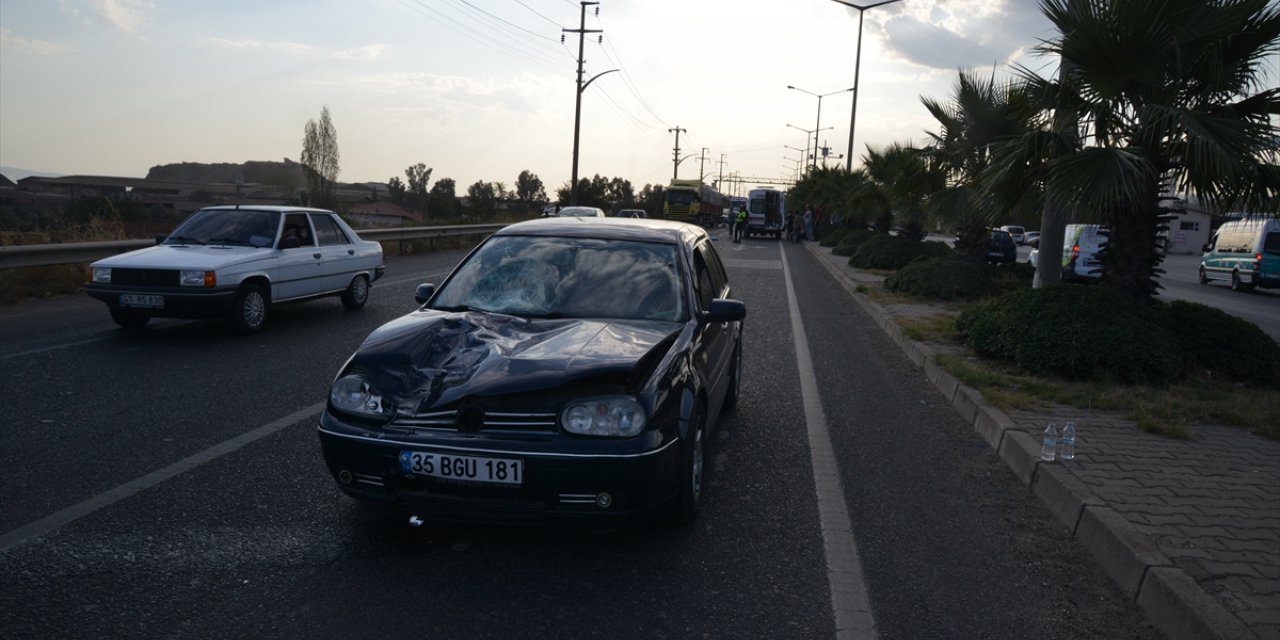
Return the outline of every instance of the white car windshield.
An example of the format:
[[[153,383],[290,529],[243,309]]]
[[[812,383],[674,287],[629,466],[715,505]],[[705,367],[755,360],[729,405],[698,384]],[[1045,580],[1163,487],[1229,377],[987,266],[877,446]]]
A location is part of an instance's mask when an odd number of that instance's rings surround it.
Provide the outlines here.
[[[270,246],[274,241],[280,213],[272,211],[242,210],[202,210],[196,212],[179,226],[165,240],[163,244],[237,245],[263,247]]]
[[[687,318],[675,245],[653,243],[575,238],[526,236],[493,237],[466,260],[437,294],[432,304],[434,309],[460,311],[472,310],[536,318],[592,318],[679,321]]]

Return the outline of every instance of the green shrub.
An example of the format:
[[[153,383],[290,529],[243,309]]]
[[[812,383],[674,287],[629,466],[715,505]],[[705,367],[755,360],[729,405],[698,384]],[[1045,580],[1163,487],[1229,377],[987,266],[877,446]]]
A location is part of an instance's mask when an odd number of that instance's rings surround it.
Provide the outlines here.
[[[878,234],[862,243],[850,257],[849,266],[862,269],[884,269],[893,270],[900,269],[919,257],[940,257],[954,255],[953,251],[942,242],[923,242],[910,240],[885,234]]]
[[[943,257],[920,258],[910,263],[886,279],[884,285],[887,290],[938,300],[958,300],[978,298],[994,294],[997,290],[993,277],[993,270],[989,265],[970,259],[952,255]]]
[[[832,229],[820,237],[820,246],[829,247],[835,247],[839,245],[841,240],[849,233],[853,231],[853,229],[842,227]]]
[[[1175,335],[1158,324],[1156,310],[1142,305],[1126,294],[1106,287],[1074,285],[1059,285],[1046,288],[1018,290],[964,310],[957,322],[957,328],[969,345],[982,355],[1011,361],[1031,373],[1089,380],[1111,380],[1127,383],[1167,384],[1182,377],[1182,364]]]
[[[1174,301],[1157,308],[1158,322],[1174,335],[1187,372],[1191,374],[1202,371],[1222,374],[1234,381],[1251,381],[1274,387],[1280,387],[1280,345],[1252,323],[1214,308],[1182,301]]]
[[[1016,290],[1029,288],[1032,284],[1035,273],[1035,267],[1025,262],[1000,265],[993,269],[993,281],[998,292],[1002,293]]]
[[[855,229],[844,234],[840,241],[833,250],[834,255],[847,256],[851,256],[863,243],[872,238],[881,235],[886,235],[874,231],[863,229]]]

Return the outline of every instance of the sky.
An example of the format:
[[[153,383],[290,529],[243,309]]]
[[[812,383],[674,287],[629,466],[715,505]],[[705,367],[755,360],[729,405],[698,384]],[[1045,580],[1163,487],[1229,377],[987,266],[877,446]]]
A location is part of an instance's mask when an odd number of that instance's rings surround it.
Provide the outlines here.
[[[522,169],[538,174],[550,194],[569,181],[572,169],[578,36],[581,6],[573,0],[6,0],[0,4],[0,166],[37,172],[142,177],[154,164],[299,159],[305,124],[328,106],[337,132],[342,182],[386,181],[419,161],[433,169],[432,179],[454,178],[460,193],[479,179],[513,186]],[[819,141],[835,156],[848,150],[859,12],[830,0],[602,0],[588,9],[584,47],[585,79],[602,73],[582,93],[578,175],[627,178],[638,192],[644,184],[665,184],[673,177],[674,128],[681,128],[679,177],[712,180],[736,173],[757,185],[790,177],[814,139],[807,131],[820,124]],[[1057,61],[1031,55],[1030,48],[1056,34],[1033,0],[904,0],[865,11],[854,154],[856,167],[867,145],[922,141],[935,123],[921,104],[920,95],[946,99],[961,67],[1006,76],[1015,62],[1051,75]]]

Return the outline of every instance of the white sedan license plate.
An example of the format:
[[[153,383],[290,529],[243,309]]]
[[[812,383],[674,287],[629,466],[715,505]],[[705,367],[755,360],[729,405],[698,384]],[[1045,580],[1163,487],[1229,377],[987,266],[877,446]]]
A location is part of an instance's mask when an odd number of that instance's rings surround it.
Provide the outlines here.
[[[427,476],[447,480],[519,486],[523,479],[523,464],[521,459],[490,458],[412,451],[401,451],[399,458],[399,465],[402,473]]]
[[[130,294],[121,294],[119,300],[120,306],[148,308],[164,308],[164,296],[158,295]]]

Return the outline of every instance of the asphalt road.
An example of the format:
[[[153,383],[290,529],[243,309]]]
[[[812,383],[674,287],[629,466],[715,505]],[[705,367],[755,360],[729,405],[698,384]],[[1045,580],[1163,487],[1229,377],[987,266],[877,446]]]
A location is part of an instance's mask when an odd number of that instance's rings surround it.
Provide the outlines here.
[[[439,280],[462,253],[391,259],[365,310],[349,313],[334,299],[277,309],[264,333],[242,338],[216,322],[162,321],[139,333],[115,329],[101,304],[79,296],[6,307],[0,331],[0,636],[7,638],[328,638],[332,637],[829,638],[836,634],[800,379],[812,375],[824,413],[879,638],[1156,638],[1155,632],[1048,513],[959,419],[803,247],[753,239],[742,245],[720,244],[736,292],[748,307],[743,398],[712,438],[704,511],[693,528],[652,525],[595,535],[484,528],[410,526],[361,509],[334,488],[319,455],[314,419],[336,369],[372,328],[411,309],[414,284]],[[798,358],[785,285],[790,275],[810,357]]]

